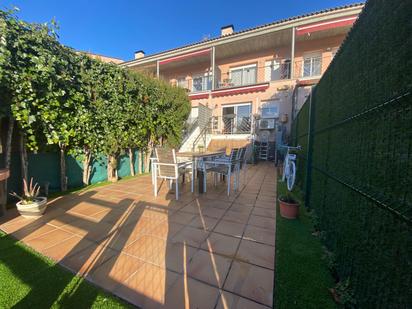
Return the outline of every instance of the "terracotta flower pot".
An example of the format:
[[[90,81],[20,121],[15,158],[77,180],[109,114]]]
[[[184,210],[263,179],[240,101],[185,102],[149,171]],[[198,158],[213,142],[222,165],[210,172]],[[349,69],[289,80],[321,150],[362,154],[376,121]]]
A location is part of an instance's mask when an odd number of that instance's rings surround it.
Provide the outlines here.
[[[295,219],[298,217],[299,213],[299,203],[290,203],[282,201],[279,197],[280,211],[280,213],[283,218],[291,219]]]
[[[32,218],[41,216],[45,212],[47,205],[47,198],[45,197],[37,197],[35,202],[34,202],[30,204],[22,204],[22,202],[21,201],[16,204],[18,210],[20,214],[24,217],[28,218]]]
[[[0,169],[0,181],[6,180],[10,175],[9,169]]]

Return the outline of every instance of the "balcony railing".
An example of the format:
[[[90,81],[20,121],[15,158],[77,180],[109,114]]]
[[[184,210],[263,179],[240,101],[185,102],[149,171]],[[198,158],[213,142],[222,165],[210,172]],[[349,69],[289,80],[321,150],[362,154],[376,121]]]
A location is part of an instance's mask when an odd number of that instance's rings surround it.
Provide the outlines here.
[[[212,89],[212,76],[200,76],[196,77],[196,76],[192,78],[191,92],[200,92],[210,90]]]
[[[279,80],[290,79],[290,62],[286,60],[280,61],[271,61],[271,64],[263,66],[258,66],[254,65],[229,69],[228,71],[217,72],[218,76],[217,80],[216,89],[229,88],[243,86],[247,86],[267,82]]]
[[[294,78],[303,79],[309,79],[320,78],[327,68],[333,59],[333,55],[327,56],[315,55],[317,56],[309,56],[297,59],[295,59],[294,64]]]
[[[252,115],[243,116],[232,114],[231,115],[217,116],[213,116],[211,119],[211,130],[212,134],[250,134],[252,126],[251,122],[252,120]]]
[[[218,65],[215,71],[215,85],[214,89],[218,89],[229,88],[253,85],[268,82],[291,79],[302,79],[319,78],[326,69],[334,56],[310,56],[295,58],[293,65],[294,71],[292,76],[290,59],[283,59],[267,61],[265,66],[249,65],[234,67],[224,70],[220,70]],[[212,90],[212,84],[213,78],[211,73],[203,75],[195,75],[191,78],[172,79],[171,83],[183,88],[187,89],[188,92],[193,93],[208,91]]]
[[[189,79],[174,79],[170,81],[171,84],[185,89],[189,92],[192,93],[208,91],[212,89],[212,77],[213,76],[210,75],[206,76],[194,76],[193,78]]]

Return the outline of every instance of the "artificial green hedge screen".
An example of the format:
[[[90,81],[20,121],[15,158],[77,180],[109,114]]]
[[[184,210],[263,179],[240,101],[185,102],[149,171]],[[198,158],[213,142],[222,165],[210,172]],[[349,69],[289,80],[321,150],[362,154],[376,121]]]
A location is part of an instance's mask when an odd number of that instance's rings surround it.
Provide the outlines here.
[[[302,145],[304,149],[298,159],[298,185],[306,194],[307,204],[316,213],[325,243],[328,249],[334,253],[337,273],[341,281],[347,280],[355,302],[352,306],[363,308],[412,308],[412,89],[412,0],[372,0],[367,2],[363,11],[327,71],[313,91],[311,97],[300,111],[293,126],[293,136],[295,143]]]

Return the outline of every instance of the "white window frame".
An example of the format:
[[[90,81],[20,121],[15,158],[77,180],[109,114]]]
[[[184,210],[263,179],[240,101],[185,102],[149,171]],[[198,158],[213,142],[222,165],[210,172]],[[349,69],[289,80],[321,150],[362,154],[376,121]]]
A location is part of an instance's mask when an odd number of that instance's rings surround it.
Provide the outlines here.
[[[234,116],[235,114],[234,121],[235,121],[234,125],[236,128],[237,124],[238,118],[237,108],[243,106],[249,106],[250,114],[250,121],[252,121],[252,102],[245,102],[247,103],[242,103],[226,104],[221,106],[221,111],[222,119],[223,121],[223,109],[229,107],[234,107]]]
[[[262,101],[262,103],[260,107],[261,117],[262,118],[266,119],[271,118],[278,118],[279,116],[280,107],[279,100],[265,100],[267,101]],[[271,105],[277,108],[273,115],[271,114],[267,115],[266,117],[264,114],[264,109],[269,109],[274,107],[269,107],[264,105]]]
[[[212,77],[211,72],[204,72],[206,73],[202,73],[194,74],[192,77],[192,92],[198,92],[207,91],[211,90],[211,85],[209,90],[208,88],[207,90],[208,86],[208,79]],[[202,90],[198,90],[194,88],[194,79],[196,78],[202,78]],[[205,84],[204,79],[206,79],[206,86]],[[205,85],[206,87],[206,89],[205,90],[204,87]]]
[[[229,68],[229,79],[232,80],[232,73],[233,71],[242,70],[242,77],[243,75],[243,70],[250,68],[255,68],[256,70],[255,75],[255,79],[254,83],[247,84],[243,83],[243,79],[241,85],[237,85],[235,86],[240,86],[251,85],[256,84],[257,80],[257,63],[255,63],[253,64],[243,65]]]
[[[308,78],[317,77],[322,75],[322,52],[318,51],[320,52],[314,52],[308,53],[303,55],[302,59],[302,63],[301,72],[302,78]],[[319,74],[315,75],[313,73],[313,59],[316,58],[320,58],[320,70]],[[310,75],[305,76],[305,60],[306,60],[309,59],[311,60],[310,66],[311,64],[310,71]]]
[[[187,89],[188,87],[188,81],[186,77],[180,77],[176,78],[176,85],[181,88]],[[180,82],[178,81],[183,81],[184,79],[185,85],[183,86],[178,83]]]

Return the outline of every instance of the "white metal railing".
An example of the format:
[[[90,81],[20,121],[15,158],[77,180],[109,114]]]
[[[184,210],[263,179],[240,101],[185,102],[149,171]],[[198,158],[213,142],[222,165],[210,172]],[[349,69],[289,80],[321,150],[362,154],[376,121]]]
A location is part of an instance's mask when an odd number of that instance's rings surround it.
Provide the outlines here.
[[[292,65],[290,59],[274,59],[266,61],[264,66],[253,65],[253,64],[237,67],[233,67],[225,71],[219,70],[219,64],[216,68],[215,73],[215,87],[213,88],[212,82],[213,80],[212,73],[208,73],[204,75],[194,75],[190,78],[177,78],[169,80],[171,83],[180,87],[187,89],[188,92],[193,93],[207,91],[214,89],[230,88],[234,87],[247,86],[262,83],[281,80],[285,80],[293,78],[305,78],[320,77],[334,57],[330,56],[312,55],[314,56],[303,56],[303,58],[295,59],[293,63],[293,77],[291,70]],[[185,75],[191,75],[189,73]]]
[[[252,131],[252,115],[243,116],[232,114],[231,115],[217,116],[213,116],[211,120],[211,130],[212,134],[250,134]]]

